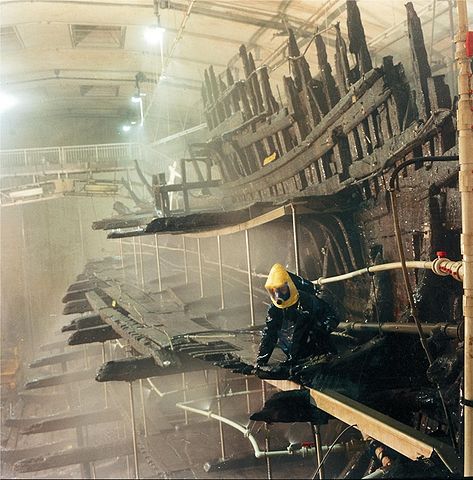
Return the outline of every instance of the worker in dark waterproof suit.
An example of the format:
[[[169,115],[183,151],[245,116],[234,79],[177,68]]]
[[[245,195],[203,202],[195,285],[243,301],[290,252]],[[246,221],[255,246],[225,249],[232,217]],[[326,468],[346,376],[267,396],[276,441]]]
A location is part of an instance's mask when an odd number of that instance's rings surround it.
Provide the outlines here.
[[[265,287],[271,298],[272,304],[269,308],[256,362],[256,366],[260,367],[267,364],[277,344],[286,355],[288,359],[282,363],[288,366],[302,363],[314,356],[330,353],[336,353],[336,349],[331,340],[330,333],[338,326],[339,321],[333,309],[324,301],[315,295],[315,286],[309,281],[289,272],[280,264],[275,264],[271,269],[266,282]]]

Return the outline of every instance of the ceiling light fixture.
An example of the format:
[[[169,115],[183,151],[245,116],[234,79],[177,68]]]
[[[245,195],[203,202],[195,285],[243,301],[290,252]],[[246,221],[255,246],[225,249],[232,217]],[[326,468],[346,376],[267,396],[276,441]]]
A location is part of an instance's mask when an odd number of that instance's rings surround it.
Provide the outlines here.
[[[123,132],[127,132],[130,131],[131,127],[131,125],[127,124],[126,124],[122,126],[122,130]]]
[[[18,99],[13,96],[9,94],[4,92],[0,92],[0,113],[9,109],[12,108],[18,104]]]
[[[157,26],[151,26],[146,28],[144,32],[144,36],[148,44],[153,45],[155,45],[162,44],[164,36],[165,30],[163,27]]]

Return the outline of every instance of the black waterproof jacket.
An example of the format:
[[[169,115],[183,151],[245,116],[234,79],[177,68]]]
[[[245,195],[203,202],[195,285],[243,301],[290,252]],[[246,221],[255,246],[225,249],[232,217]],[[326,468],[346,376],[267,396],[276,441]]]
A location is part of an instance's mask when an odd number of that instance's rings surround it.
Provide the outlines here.
[[[278,341],[287,358],[287,363],[296,363],[311,356],[329,353],[336,353],[336,349],[330,337],[330,333],[335,329],[339,321],[334,311],[330,305],[315,295],[299,290],[299,301],[285,310],[272,305],[268,309],[266,320],[266,325],[264,329],[257,359],[258,366],[267,364]]]

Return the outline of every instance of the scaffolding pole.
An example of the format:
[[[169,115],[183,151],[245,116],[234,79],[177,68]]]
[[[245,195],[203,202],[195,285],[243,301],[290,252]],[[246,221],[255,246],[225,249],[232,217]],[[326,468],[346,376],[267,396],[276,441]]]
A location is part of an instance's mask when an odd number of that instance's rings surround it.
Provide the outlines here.
[[[457,115],[459,166],[459,188],[461,196],[462,225],[461,248],[463,259],[463,285],[464,347],[464,477],[473,477],[473,155],[473,118],[471,90],[471,71],[470,60],[467,56],[466,43],[468,28],[467,0],[457,0],[458,22],[458,33],[456,39],[456,59],[459,67],[458,88],[459,97]]]

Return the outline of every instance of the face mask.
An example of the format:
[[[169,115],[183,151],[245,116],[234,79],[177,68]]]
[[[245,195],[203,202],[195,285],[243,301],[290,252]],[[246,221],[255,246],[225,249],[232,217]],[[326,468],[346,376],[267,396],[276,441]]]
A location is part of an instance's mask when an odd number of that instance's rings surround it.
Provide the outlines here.
[[[290,298],[290,290],[287,284],[277,288],[273,288],[272,291],[272,295],[278,305],[281,305]]]

